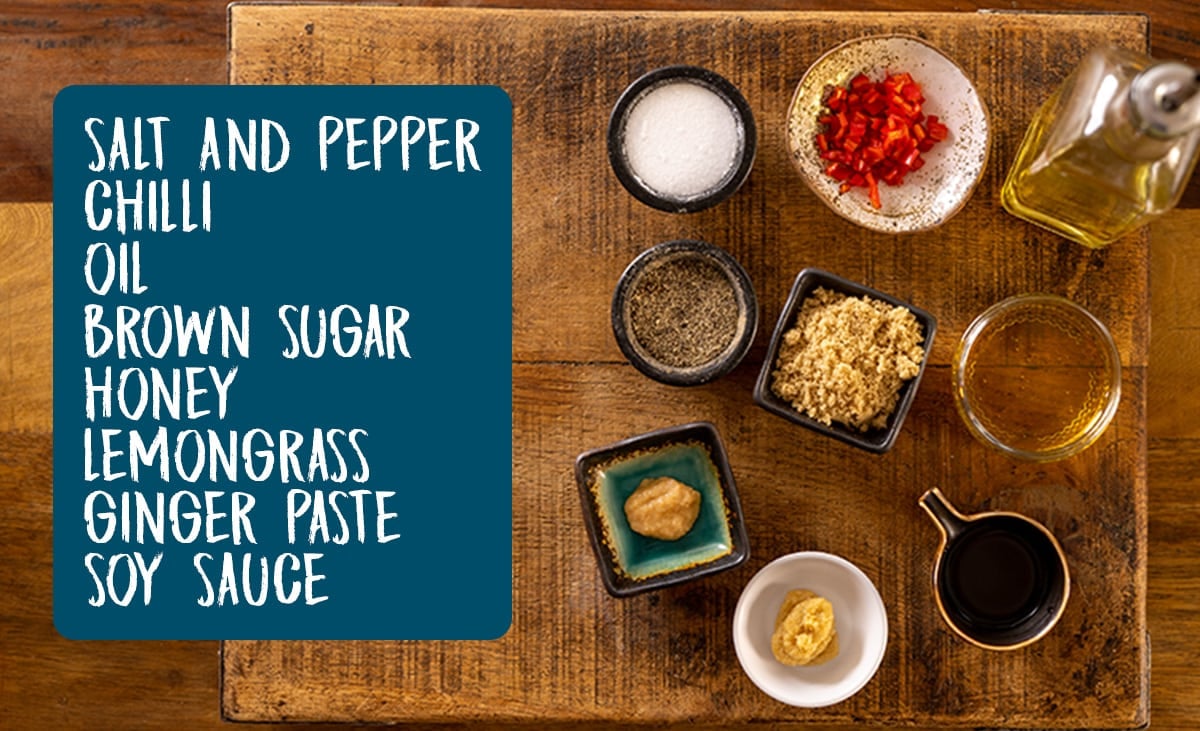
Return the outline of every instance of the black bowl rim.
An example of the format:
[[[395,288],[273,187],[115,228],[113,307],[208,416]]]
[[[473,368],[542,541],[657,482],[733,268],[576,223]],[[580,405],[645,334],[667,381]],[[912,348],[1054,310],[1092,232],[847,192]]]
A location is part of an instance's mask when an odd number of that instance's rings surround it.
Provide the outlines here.
[[[731,569],[747,561],[750,555],[749,540],[738,492],[724,443],[715,425],[705,420],[661,428],[627,438],[612,444],[586,451],[575,459],[575,474],[585,525],[604,586],[611,596],[621,598],[680,584]],[[729,554],[699,565],[642,579],[623,577],[616,572],[616,557],[603,541],[598,509],[588,484],[588,472],[593,465],[611,456],[641,448],[660,446],[688,441],[698,441],[710,447],[710,455],[721,479],[722,492],[726,501],[731,538],[734,544]]]
[[[770,412],[790,421],[845,443],[876,454],[884,454],[893,447],[913,402],[928,364],[937,328],[936,318],[928,312],[905,301],[875,289],[817,268],[808,267],[800,271],[794,282],[776,325],[754,388],[753,397],[756,404]],[[800,412],[771,393],[769,381],[784,333],[795,316],[795,310],[807,295],[820,285],[853,296],[866,296],[909,309],[923,325],[925,335],[923,345],[925,354],[916,376],[903,386],[903,392],[886,429],[869,431],[864,434],[837,423],[828,426]]]
[[[656,381],[672,386],[695,386],[708,383],[727,374],[739,365],[751,348],[758,329],[758,300],[750,277],[738,261],[725,250],[708,242],[691,239],[676,239],[654,245],[634,258],[622,273],[614,290],[610,310],[611,325],[614,337],[622,353],[639,372]],[[687,369],[674,369],[664,368],[642,356],[632,344],[632,335],[627,329],[623,314],[625,301],[636,278],[649,264],[663,257],[680,252],[692,253],[712,260],[726,272],[732,274],[732,284],[746,310],[746,326],[739,341],[735,342],[725,355],[701,366]]]
[[[673,213],[692,213],[712,207],[731,197],[742,185],[751,171],[757,151],[757,130],[752,111],[748,103],[736,86],[719,74],[706,68],[690,65],[672,65],[651,70],[634,80],[620,95],[610,114],[607,132],[607,150],[610,164],[616,176],[626,190],[642,203],[657,209]],[[665,198],[652,191],[640,182],[628,165],[622,150],[622,140],[625,118],[634,101],[649,87],[674,78],[696,80],[731,103],[741,120],[744,146],[738,167],[724,184],[704,195],[684,200]]]

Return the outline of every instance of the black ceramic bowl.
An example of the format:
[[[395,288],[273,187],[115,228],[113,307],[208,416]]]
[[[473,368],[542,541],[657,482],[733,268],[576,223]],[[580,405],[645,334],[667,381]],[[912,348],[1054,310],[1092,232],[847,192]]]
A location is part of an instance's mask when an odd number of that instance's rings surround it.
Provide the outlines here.
[[[754,400],[761,407],[790,421],[851,445],[878,454],[885,452],[892,448],[914,399],[925,370],[936,331],[936,319],[929,313],[894,297],[819,269],[809,268],[799,272],[772,336],[766,358],[760,371],[754,391]],[[794,325],[797,312],[804,300],[819,287],[856,297],[865,296],[911,310],[922,327],[924,337],[922,345],[926,354],[915,377],[905,383],[901,388],[897,405],[888,419],[886,428],[873,429],[863,432],[835,421],[828,426],[795,409],[791,404],[775,395],[771,389],[771,375],[778,357],[784,333]]]
[[[642,434],[602,448],[583,453],[576,459],[575,470],[584,520],[605,587],[615,597],[625,597],[686,582],[735,567],[749,559],[749,546],[742,510],[725,450],[715,426],[707,422],[695,422]],[[644,478],[670,476],[698,490],[702,495],[700,514],[690,531],[677,541],[664,541],[640,535],[631,530],[624,512],[624,502]]]
[[[615,339],[622,352],[634,367],[650,378],[669,385],[692,386],[707,383],[726,374],[739,364],[751,346],[757,329],[758,304],[750,278],[738,262],[724,250],[709,243],[692,240],[677,240],[658,244],[643,252],[628,265],[615,288],[611,306],[611,323]],[[712,264],[725,274],[734,291],[738,308],[735,334],[723,351],[707,362],[687,367],[670,365],[656,358],[637,338],[631,323],[631,299],[641,275],[650,269],[683,258],[696,258]]]
[[[752,112],[744,97],[732,83],[714,72],[700,67],[681,65],[655,69],[638,78],[621,94],[611,113],[607,133],[608,156],[612,167],[619,181],[635,198],[652,207],[669,212],[690,213],[705,209],[722,202],[738,190],[750,173],[756,153],[756,128]],[[740,157],[717,185],[690,197],[673,198],[656,191],[643,182],[633,170],[625,153],[625,137],[628,114],[643,95],[659,86],[680,81],[698,84],[717,94],[730,106],[738,120],[740,148]]]

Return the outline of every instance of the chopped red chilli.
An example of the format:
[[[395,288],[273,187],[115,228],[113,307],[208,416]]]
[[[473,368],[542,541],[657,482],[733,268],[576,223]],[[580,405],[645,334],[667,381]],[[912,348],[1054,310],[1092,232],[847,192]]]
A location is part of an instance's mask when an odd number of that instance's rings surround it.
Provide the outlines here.
[[[909,172],[919,170],[925,163],[922,155],[948,136],[949,130],[935,115],[926,116],[922,111],[924,100],[921,88],[908,73],[890,74],[881,82],[872,82],[862,73],[851,79],[848,86],[832,88],[825,101],[826,113],[817,120],[825,128],[815,136],[815,143],[825,164],[825,173],[840,184],[839,191],[844,194],[855,187],[866,187],[872,207],[879,209],[881,205],[878,182],[899,187]]]

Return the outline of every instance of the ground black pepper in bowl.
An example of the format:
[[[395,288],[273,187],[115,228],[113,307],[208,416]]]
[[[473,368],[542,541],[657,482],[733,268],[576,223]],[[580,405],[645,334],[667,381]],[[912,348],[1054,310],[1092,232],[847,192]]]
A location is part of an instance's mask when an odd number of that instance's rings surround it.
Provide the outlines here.
[[[699,385],[725,374],[741,361],[753,340],[757,323],[757,302],[750,280],[740,265],[726,251],[702,241],[681,240],[662,243],[642,253],[625,270],[614,294],[612,313],[613,332],[623,353],[637,369],[655,380],[674,385]]]
[[[681,255],[664,261],[643,272],[634,284],[630,299],[630,323],[633,336],[652,357],[669,366],[680,368],[696,367],[714,359],[728,347],[737,333],[738,305],[736,293],[725,272],[707,260]]]

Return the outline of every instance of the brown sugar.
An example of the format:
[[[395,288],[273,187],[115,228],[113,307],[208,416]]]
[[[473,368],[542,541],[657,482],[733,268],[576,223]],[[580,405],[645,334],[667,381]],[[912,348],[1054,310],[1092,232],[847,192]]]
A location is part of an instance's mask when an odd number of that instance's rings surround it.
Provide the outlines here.
[[[794,327],[785,332],[772,376],[772,392],[797,409],[826,425],[836,421],[864,432],[871,428],[883,428],[895,408],[904,382],[915,377],[925,356],[922,327],[910,310],[866,297],[852,297],[818,287],[802,304]]]

